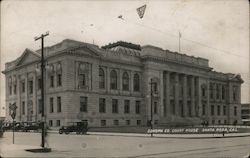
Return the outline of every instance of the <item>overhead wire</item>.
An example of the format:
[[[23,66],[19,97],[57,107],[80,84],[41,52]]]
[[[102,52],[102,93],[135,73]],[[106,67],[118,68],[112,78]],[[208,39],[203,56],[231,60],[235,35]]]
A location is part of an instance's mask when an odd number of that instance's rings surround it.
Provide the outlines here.
[[[246,58],[248,58],[248,57],[236,54],[229,51],[224,50],[214,47],[208,45],[200,42],[197,42],[197,41],[186,38],[184,38],[182,37],[181,39],[186,41],[194,43],[200,46],[215,50],[218,52],[222,52],[223,53],[232,55],[242,58],[246,60],[250,60]],[[130,21],[126,19],[122,20],[132,24],[146,28],[153,30],[166,35],[169,36],[177,38],[180,36],[169,33],[166,32],[156,28],[142,24]]]

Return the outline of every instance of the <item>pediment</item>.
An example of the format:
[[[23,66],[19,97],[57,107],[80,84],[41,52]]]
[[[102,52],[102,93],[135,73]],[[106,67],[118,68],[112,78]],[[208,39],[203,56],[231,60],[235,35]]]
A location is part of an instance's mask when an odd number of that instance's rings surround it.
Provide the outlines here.
[[[40,60],[40,55],[37,53],[29,49],[25,49],[25,50],[22,55],[21,55],[17,61],[16,66],[24,65],[35,61]]]

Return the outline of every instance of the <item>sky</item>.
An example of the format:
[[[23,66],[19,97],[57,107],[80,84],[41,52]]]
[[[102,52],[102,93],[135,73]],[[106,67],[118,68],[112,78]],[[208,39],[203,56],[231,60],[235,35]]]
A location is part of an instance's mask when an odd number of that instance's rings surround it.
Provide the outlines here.
[[[101,46],[120,40],[142,45],[152,45],[173,51],[178,51],[179,47],[179,31],[181,34],[181,38],[180,43],[181,49],[180,53],[209,59],[209,66],[220,72],[229,73],[239,73],[245,82],[242,85],[242,103],[249,103],[249,11],[249,4],[248,0],[211,0],[207,1],[203,0],[148,0],[144,1],[120,0],[95,0],[91,1],[77,0],[68,1],[58,0],[46,0],[42,1],[28,0],[17,1],[13,0],[3,0],[1,3],[1,39],[0,68],[3,72],[5,63],[13,60],[20,56],[26,48],[30,48],[34,50],[41,48],[39,41],[34,41],[34,37],[39,36],[43,33],[49,31],[49,35],[45,39],[45,46],[53,45],[67,38],[95,44]],[[0,99],[1,110],[5,106],[5,79],[3,74],[1,74],[0,87]],[[141,20],[136,12],[136,8],[146,4],[146,10],[143,18]],[[122,15],[123,20],[117,16]],[[3,114],[3,109],[0,114]]]

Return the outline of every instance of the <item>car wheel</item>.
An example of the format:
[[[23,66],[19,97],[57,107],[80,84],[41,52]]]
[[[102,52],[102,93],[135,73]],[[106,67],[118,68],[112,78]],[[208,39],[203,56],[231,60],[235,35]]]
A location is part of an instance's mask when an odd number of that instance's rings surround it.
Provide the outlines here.
[[[63,130],[59,130],[59,134],[63,134]]]
[[[69,135],[67,134],[71,133],[69,131],[65,131],[65,134]]]

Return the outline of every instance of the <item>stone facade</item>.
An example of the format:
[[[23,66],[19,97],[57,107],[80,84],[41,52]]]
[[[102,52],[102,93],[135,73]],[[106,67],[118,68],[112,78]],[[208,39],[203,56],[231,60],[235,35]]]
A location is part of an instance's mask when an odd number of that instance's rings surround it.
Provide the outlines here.
[[[95,45],[67,39],[55,45],[45,48],[46,63],[45,82],[45,103],[46,119],[50,126],[60,126],[69,124],[71,122],[83,120],[88,120],[90,126],[137,126],[146,125],[151,118],[151,106],[152,104],[153,123],[166,125],[179,124],[199,124],[202,122],[206,122],[210,124],[226,124],[241,123],[240,112],[241,99],[240,89],[243,82],[239,75],[221,73],[213,71],[211,67],[209,67],[207,59],[199,58],[173,52],[149,45],[140,47],[142,46],[124,42],[119,42],[105,46],[101,48]],[[12,62],[6,63],[6,67],[3,72],[6,77],[6,119],[11,120],[9,113],[9,105],[16,103],[17,107],[16,121],[37,121],[41,119],[40,86],[41,79],[40,64],[40,50],[34,51],[26,49],[21,56]],[[153,84],[149,83],[153,80]]]

